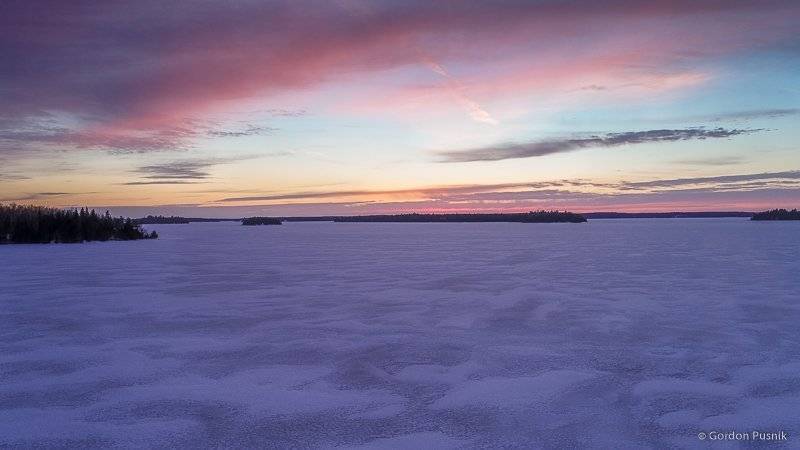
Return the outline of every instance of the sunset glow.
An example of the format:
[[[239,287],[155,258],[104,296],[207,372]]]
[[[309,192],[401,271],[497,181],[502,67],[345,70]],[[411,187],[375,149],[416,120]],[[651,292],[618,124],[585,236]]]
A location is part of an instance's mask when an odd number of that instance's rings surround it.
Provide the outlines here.
[[[208,217],[238,217],[251,214],[309,215],[408,212],[522,211],[553,208],[580,211],[692,211],[749,210],[800,206],[800,69],[800,3],[789,0],[629,1],[375,2],[346,0],[331,2],[4,2],[0,15],[0,202],[70,207],[86,205],[128,215],[156,213]]]

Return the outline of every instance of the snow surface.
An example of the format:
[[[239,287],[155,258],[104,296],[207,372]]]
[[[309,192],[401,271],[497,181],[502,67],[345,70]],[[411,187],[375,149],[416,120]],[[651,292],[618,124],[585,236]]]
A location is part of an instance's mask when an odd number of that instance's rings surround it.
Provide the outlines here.
[[[231,223],[150,226],[162,236],[156,241],[0,246],[0,446],[78,447],[399,448],[705,448],[736,448],[740,443],[699,441],[698,431],[786,431],[791,439],[783,447],[800,448],[800,223],[755,223],[742,219],[591,220],[589,224],[443,224],[287,223],[282,226],[244,227]]]

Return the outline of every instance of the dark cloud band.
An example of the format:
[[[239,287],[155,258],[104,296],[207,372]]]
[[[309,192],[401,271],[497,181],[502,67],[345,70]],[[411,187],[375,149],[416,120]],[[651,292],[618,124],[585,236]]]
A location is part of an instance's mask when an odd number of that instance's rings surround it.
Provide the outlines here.
[[[667,129],[610,133],[586,137],[532,142],[518,144],[514,143],[495,146],[490,146],[464,150],[448,151],[439,153],[442,162],[452,162],[496,161],[512,159],[539,157],[548,155],[575,151],[587,148],[606,148],[637,144],[694,140],[726,138],[762,131],[762,129],[735,129],[694,127],[682,129]]]

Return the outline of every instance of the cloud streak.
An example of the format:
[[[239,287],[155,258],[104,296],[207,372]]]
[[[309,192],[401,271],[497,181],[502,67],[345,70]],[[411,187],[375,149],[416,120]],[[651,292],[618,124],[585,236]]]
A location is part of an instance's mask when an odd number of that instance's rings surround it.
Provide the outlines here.
[[[746,182],[761,180],[800,180],[800,170],[792,170],[794,171],[769,172],[750,174],[746,174],[715,176],[704,177],[684,178],[658,180],[635,182],[625,182],[621,186],[629,189],[660,188],[699,184],[726,184]]]
[[[743,192],[768,189],[777,190],[786,189],[795,190],[800,189],[800,170],[686,178],[609,182],[586,180],[558,180],[499,184],[436,186],[389,190],[353,190],[292,192],[223,198],[213,202],[217,204],[238,203],[256,203],[269,205],[299,203],[331,198],[337,203],[351,203],[366,200],[377,203],[433,201],[453,205],[464,202],[474,204],[492,204],[511,203],[523,201],[572,200],[625,196],[635,194],[651,194],[669,192],[682,193]]]
[[[524,143],[512,143],[464,150],[446,151],[439,153],[440,161],[450,163],[484,161],[497,161],[511,159],[530,158],[575,151],[590,148],[607,148],[647,143],[673,142],[678,141],[728,138],[763,131],[762,129],[734,129],[697,127],[681,129],[664,129],[603,134],[586,137],[539,141]]]
[[[715,167],[719,166],[736,165],[746,162],[745,158],[737,156],[720,156],[718,157],[699,158],[691,159],[687,159],[674,161],[675,164],[678,164],[692,166],[711,166]]]
[[[465,86],[457,79],[452,76],[443,66],[432,61],[428,61],[427,65],[433,72],[441,76],[445,81],[446,89],[449,93],[467,112],[472,119],[477,122],[493,125],[500,123],[478,103],[467,95]]]
[[[221,203],[265,201],[306,200],[332,198],[364,197],[411,196],[430,198],[442,198],[457,195],[466,195],[499,190],[530,189],[548,189],[556,187],[586,187],[607,188],[616,186],[615,184],[590,182],[585,180],[555,180],[550,181],[472,185],[430,186],[426,187],[388,190],[352,190],[278,193],[265,195],[234,197],[223,198],[215,201]]]
[[[706,119],[713,122],[734,121],[747,121],[759,119],[770,119],[796,115],[800,114],[800,108],[786,108],[784,109],[762,109],[724,113],[710,116]]]
[[[200,184],[205,182],[199,181],[173,180],[159,180],[155,181],[139,181],[120,183],[122,185],[134,186],[145,185],[171,185],[194,184]]]
[[[256,158],[256,156],[245,156],[247,155],[233,158],[214,158],[173,161],[155,164],[144,165],[136,169],[134,172],[140,175],[145,181],[138,181],[122,183],[126,185],[146,185],[169,184],[192,184],[202,182],[212,177],[210,170],[214,166],[252,159]]]
[[[218,162],[214,160],[199,160],[197,161],[179,161],[161,164],[156,164],[143,166],[136,170],[139,174],[144,174],[143,178],[158,179],[168,178],[169,179],[205,179],[211,175],[205,170]]]
[[[0,182],[7,181],[17,181],[30,179],[30,177],[25,175],[22,175],[14,173],[0,173]]]
[[[58,192],[40,192],[38,193],[33,193],[15,197],[0,198],[0,201],[6,202],[25,201],[29,201],[46,200],[52,198],[75,195],[91,194],[89,193]]]
[[[265,135],[275,132],[277,128],[245,122],[237,122],[225,124],[207,120],[185,119],[174,125],[166,127],[136,128],[130,129],[99,126],[84,128],[80,126],[62,126],[57,123],[47,114],[31,118],[27,121],[15,120],[0,121],[0,153],[16,153],[35,149],[76,150],[98,150],[121,154],[158,152],[163,151],[186,150],[194,147],[193,142],[200,138],[234,138]]]

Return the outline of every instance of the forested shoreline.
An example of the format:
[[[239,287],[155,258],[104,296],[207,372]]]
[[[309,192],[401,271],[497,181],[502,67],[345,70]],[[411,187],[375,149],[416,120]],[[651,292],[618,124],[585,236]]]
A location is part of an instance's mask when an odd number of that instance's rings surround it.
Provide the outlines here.
[[[242,225],[248,226],[263,225],[280,225],[283,223],[280,219],[269,217],[250,217],[242,219]]]
[[[472,222],[506,222],[529,223],[579,223],[588,221],[585,217],[579,214],[565,211],[549,211],[541,210],[524,213],[499,213],[495,214],[487,213],[452,214],[421,214],[417,213],[386,215],[342,216],[333,218],[333,222],[388,222],[411,223],[449,223]]]
[[[186,218],[177,216],[163,216],[159,215],[157,216],[149,215],[142,218],[134,219],[135,223],[140,224],[186,224],[190,223],[190,220]]]
[[[751,220],[756,221],[777,221],[796,220],[800,220],[800,212],[796,209],[789,210],[785,209],[774,209],[772,210],[756,213],[751,217]]]
[[[90,241],[155,239],[159,236],[155,231],[148,232],[130,218],[114,217],[108,212],[101,214],[87,208],[75,209],[62,209],[46,207],[18,205],[0,205],[0,244],[23,243],[74,243]]]

